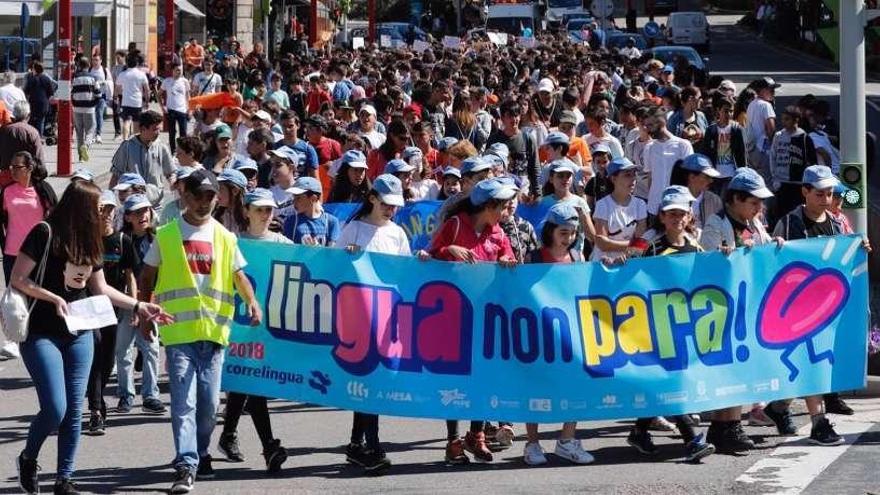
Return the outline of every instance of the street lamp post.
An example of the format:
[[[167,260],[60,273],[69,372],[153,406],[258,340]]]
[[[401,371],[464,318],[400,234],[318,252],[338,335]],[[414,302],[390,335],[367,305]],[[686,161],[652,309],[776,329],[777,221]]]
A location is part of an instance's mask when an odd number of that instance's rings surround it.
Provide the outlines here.
[[[60,0],[58,4],[57,17],[58,28],[57,42],[58,48],[57,63],[58,71],[57,112],[58,140],[57,145],[57,176],[70,176],[72,167],[71,140],[72,111],[70,99],[71,87],[71,35],[72,29],[71,0]]]
[[[865,11],[863,1],[843,1],[839,6],[840,52],[840,134],[841,169],[842,179],[860,195],[859,202],[853,205],[852,214],[855,230],[867,236],[867,204],[866,169],[867,158],[866,143],[865,55],[864,48]]]

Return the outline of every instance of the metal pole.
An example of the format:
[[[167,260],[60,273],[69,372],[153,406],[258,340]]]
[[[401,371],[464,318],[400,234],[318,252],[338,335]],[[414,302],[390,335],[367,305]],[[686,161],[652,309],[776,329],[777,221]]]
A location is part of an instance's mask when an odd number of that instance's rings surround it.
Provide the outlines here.
[[[175,16],[175,9],[174,0],[165,0],[165,34],[164,49],[165,69],[166,75],[170,77],[172,74],[172,67],[173,55],[175,51],[176,40],[177,38]]]
[[[57,155],[57,176],[70,176],[72,166],[71,145],[72,119],[70,98],[71,86],[71,37],[72,29],[71,0],[59,0],[57,9],[58,37],[57,65],[59,70],[58,75],[58,83],[59,87],[56,93],[57,103],[57,122],[58,132]]]
[[[847,171],[848,166],[857,168],[861,177],[855,182],[863,198],[859,207],[852,210],[855,231],[867,235],[867,212],[866,163],[867,159],[866,144],[866,100],[865,96],[864,3],[859,1],[845,1],[840,3],[840,81],[841,85],[840,98],[840,143],[842,170],[845,179],[853,176],[853,170]]]

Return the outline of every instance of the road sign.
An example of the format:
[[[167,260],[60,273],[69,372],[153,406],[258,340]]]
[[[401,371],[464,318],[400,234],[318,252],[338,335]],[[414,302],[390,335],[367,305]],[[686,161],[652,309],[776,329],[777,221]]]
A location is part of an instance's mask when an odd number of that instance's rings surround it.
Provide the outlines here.
[[[594,0],[591,4],[591,10],[595,16],[598,16],[604,18],[609,16],[613,14],[614,10],[614,5],[613,0]]]
[[[646,23],[643,29],[645,35],[650,38],[654,38],[659,36],[661,31],[659,25],[655,22],[651,21]]]

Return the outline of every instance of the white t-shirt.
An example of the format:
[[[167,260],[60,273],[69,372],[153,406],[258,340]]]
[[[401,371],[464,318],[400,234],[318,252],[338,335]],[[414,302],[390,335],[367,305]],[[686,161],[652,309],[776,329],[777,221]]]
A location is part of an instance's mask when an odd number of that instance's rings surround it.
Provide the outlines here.
[[[586,134],[584,138],[588,146],[592,149],[592,147],[599,143],[605,143],[611,150],[612,159],[623,157],[624,153],[623,149],[619,140],[613,136],[607,134],[600,138],[590,134]]]
[[[819,164],[827,166],[831,169],[834,174],[838,174],[840,170],[840,154],[837,148],[833,146],[829,138],[828,134],[820,130],[816,130],[809,133],[809,136],[812,140],[816,150],[823,150],[829,155],[830,163],[826,163],[823,157],[817,153],[817,159]]]
[[[137,68],[129,68],[124,71],[117,77],[116,84],[121,87],[122,95],[122,107],[142,108],[144,100],[143,88],[149,85],[148,79],[145,73]]]
[[[759,98],[755,98],[749,105],[747,109],[747,127],[755,147],[759,150],[769,149],[769,143],[765,131],[765,123],[768,118],[777,118],[772,104]]]
[[[216,73],[212,73],[210,77],[204,72],[200,72],[195,75],[192,82],[191,91],[193,96],[197,96],[207,94],[216,93],[220,91],[222,87],[222,78]]]
[[[656,214],[661,201],[663,190],[670,185],[671,173],[676,161],[694,153],[692,145],[689,141],[672,136],[665,141],[654,140],[646,145],[643,154],[644,171],[651,173],[651,182],[648,197],[647,207],[649,213]]]
[[[440,185],[436,180],[428,178],[419,181],[413,180],[411,188],[414,194],[413,201],[429,200],[437,200],[440,190]]]
[[[610,194],[597,201],[593,219],[606,221],[608,228],[608,239],[620,241],[628,241],[633,238],[638,222],[647,218],[647,205],[642,199],[633,196],[626,206],[618,204]],[[624,255],[625,251],[604,252],[595,244],[590,259],[594,261],[600,260],[603,255],[615,259]]]
[[[188,112],[188,98],[189,84],[186,78],[182,77],[176,79],[169,77],[165,78],[162,83],[162,90],[166,92],[166,108],[172,110],[183,113]]]
[[[212,219],[204,225],[198,226],[191,225],[181,217],[178,224],[180,228],[186,257],[191,272],[195,277],[198,290],[202,293],[209,288],[210,284],[209,278],[214,260],[213,244],[215,227],[222,227],[216,220]],[[161,262],[161,255],[158,241],[154,240],[144,258],[144,263],[153,267],[158,267]],[[237,246],[233,259],[233,273],[242,269],[248,264]]]
[[[736,166],[731,145],[732,129],[731,123],[724,127],[718,127],[717,154],[717,161],[715,164],[716,169],[721,173],[721,177],[732,177],[736,170]]]
[[[386,136],[374,129],[369,132],[362,132],[361,135],[368,143],[371,149],[377,149],[382,146],[386,140]]]
[[[411,255],[409,240],[404,230],[399,226],[390,222],[382,226],[377,226],[361,220],[354,220],[345,225],[337,242],[337,246],[344,248],[350,245],[357,245],[363,250],[369,252],[408,256]]]

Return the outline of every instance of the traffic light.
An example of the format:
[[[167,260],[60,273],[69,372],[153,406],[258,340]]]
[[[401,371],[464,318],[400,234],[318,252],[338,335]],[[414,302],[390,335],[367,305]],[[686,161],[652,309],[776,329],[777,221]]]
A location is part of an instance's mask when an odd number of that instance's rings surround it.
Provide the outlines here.
[[[865,180],[864,165],[857,163],[841,163],[841,180],[850,190],[845,193],[843,197],[843,207],[849,209],[865,208],[865,191],[866,185]]]

